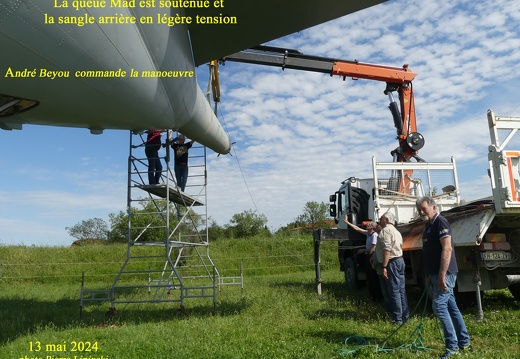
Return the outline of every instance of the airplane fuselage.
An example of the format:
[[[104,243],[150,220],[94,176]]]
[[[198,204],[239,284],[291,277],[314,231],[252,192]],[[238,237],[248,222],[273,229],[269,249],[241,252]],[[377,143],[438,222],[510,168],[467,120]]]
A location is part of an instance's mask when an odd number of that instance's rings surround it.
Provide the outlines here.
[[[121,3],[117,9],[101,8],[91,4],[88,10],[76,11],[72,4],[79,9],[85,1],[69,2],[57,0],[52,3],[44,2],[15,4],[1,0],[0,5],[10,9],[0,15],[0,48],[7,49],[0,59],[0,94],[32,100],[40,103],[35,108],[12,117],[0,119],[5,125],[36,124],[88,128],[95,132],[100,132],[105,129],[126,129],[139,131],[151,128],[177,129],[220,153],[229,153],[230,141],[212,111],[196,81],[195,69],[187,27],[181,23],[171,27],[154,21],[158,14],[156,9],[138,7],[133,8],[132,2]],[[135,23],[118,24],[107,23],[115,18]]]

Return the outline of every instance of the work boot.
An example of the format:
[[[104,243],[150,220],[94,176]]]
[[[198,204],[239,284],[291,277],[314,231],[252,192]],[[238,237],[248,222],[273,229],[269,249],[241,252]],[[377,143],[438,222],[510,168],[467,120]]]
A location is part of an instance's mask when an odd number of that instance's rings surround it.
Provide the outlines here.
[[[459,351],[464,354],[469,353],[473,353],[473,349],[471,345],[469,344],[464,346],[463,346],[459,348]]]
[[[442,356],[441,355],[439,359],[444,359],[452,357],[457,356],[460,354],[459,350],[454,350],[446,349],[445,353]]]

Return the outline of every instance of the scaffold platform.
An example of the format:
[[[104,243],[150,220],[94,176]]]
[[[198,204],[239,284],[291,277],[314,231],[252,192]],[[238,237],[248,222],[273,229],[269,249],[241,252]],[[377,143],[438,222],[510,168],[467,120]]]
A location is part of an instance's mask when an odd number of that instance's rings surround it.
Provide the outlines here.
[[[143,185],[137,186],[141,189],[150,193],[154,195],[165,199],[169,198],[169,200],[178,204],[188,206],[202,206],[205,204],[197,199],[169,185],[161,183],[159,184],[147,185]]]

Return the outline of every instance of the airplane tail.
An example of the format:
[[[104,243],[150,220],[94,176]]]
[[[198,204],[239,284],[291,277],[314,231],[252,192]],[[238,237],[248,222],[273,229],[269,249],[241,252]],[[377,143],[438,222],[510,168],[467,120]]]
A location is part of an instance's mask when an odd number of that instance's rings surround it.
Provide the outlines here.
[[[177,130],[188,137],[206,146],[219,154],[226,154],[230,152],[231,148],[231,142],[229,136],[222,127],[218,119],[213,112],[201,89],[197,85],[196,97],[190,121]]]

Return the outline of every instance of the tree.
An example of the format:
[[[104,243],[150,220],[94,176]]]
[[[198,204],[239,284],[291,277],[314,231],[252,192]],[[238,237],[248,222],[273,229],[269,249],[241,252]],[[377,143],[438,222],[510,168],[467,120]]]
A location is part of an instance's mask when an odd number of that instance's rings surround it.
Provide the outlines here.
[[[324,202],[319,203],[314,201],[311,201],[306,203],[303,209],[303,213],[297,217],[294,222],[296,227],[303,227],[305,232],[310,232],[314,229],[323,228],[327,228],[331,225],[327,223],[328,213],[328,205]]]
[[[210,241],[214,241],[220,239],[226,238],[227,237],[225,228],[222,227],[218,225],[216,221],[211,218],[209,218],[208,233],[208,240]]]
[[[132,231],[129,236],[134,240],[138,238],[139,242],[144,242],[157,241],[155,242],[165,241],[170,232],[178,225],[178,215],[183,215],[186,209],[181,207],[178,214],[174,205],[170,207],[169,221],[170,229],[167,234],[165,228],[165,215],[160,215],[160,213],[166,213],[166,200],[147,201],[143,200],[140,204],[142,208],[140,209],[132,207],[130,211],[132,218]],[[109,239],[112,242],[124,242],[128,241],[128,222],[129,224],[128,212],[121,211],[117,214],[109,214],[109,218],[111,225],[111,229]],[[197,232],[199,227],[204,224],[199,215],[192,211],[187,217],[191,221],[186,221],[180,227],[183,233],[193,235]]]
[[[247,210],[239,214],[236,214],[231,218],[230,223],[227,227],[226,230],[231,237],[240,238],[247,238],[262,233],[270,233],[266,227],[267,221],[267,217],[263,214],[258,214],[251,210]]]
[[[77,224],[72,227],[66,227],[65,229],[68,231],[69,235],[79,240],[90,239],[96,239],[107,240],[109,231],[108,225],[105,221],[100,218],[91,218],[93,219],[84,220],[80,223]]]

